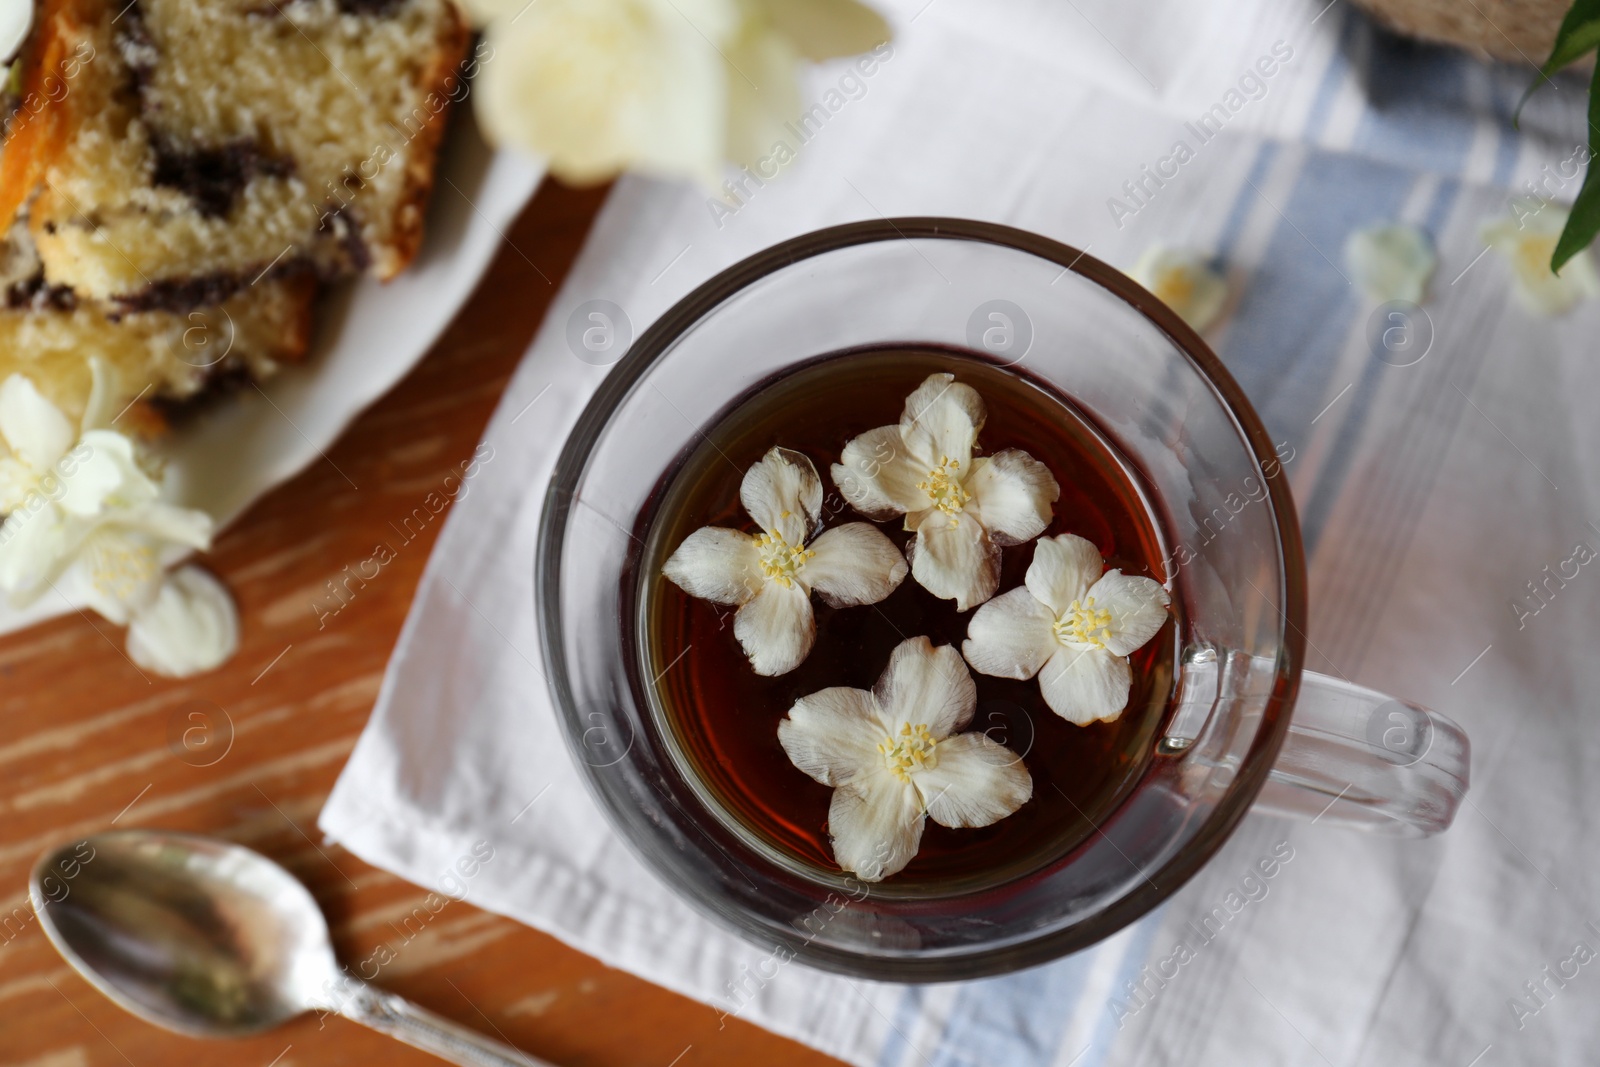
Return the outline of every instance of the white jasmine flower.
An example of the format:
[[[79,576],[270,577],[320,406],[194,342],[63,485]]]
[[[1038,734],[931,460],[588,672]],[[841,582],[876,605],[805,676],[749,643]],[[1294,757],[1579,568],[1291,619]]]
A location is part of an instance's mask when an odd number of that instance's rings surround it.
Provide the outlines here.
[[[1505,256],[1512,269],[1515,297],[1526,310],[1539,315],[1560,315],[1570,310],[1580,302],[1600,296],[1600,280],[1589,250],[1582,250],[1566,263],[1559,276],[1550,270],[1551,257],[1570,212],[1550,202],[1520,197],[1512,205],[1513,217],[1497,219],[1484,225],[1479,232],[1482,240]]]
[[[1203,331],[1217,320],[1227,300],[1228,290],[1224,277],[1211,266],[1207,259],[1195,251],[1156,245],[1146,250],[1129,274],[1171,309],[1197,332]]]
[[[842,687],[829,688],[799,699],[779,726],[779,741],[795,766],[820,783],[834,787],[828,820],[836,863],[866,881],[878,881],[903,869],[917,852],[926,817],[951,828],[987,826],[1013,813],[1032,797],[1032,779],[1019,757],[981,732],[959,733],[972,721],[977,691],[961,658],[950,645],[935,649],[926,637],[914,637],[897,646],[872,692]]]
[[[983,458],[972,455],[985,418],[984,403],[975,390],[945,373],[931,375],[907,398],[899,424],[870,430],[847,443],[831,475],[843,495],[859,512],[879,520],[903,513],[905,529],[916,532],[906,550],[917,582],[938,597],[955,600],[961,612],[992,597],[998,585],[1001,547],[1022,543],[1040,534],[1049,525],[1052,504],[1059,498],[1060,488],[1046,467],[1024,452],[1011,448]]]
[[[236,643],[236,623],[230,601],[225,612],[189,577],[169,591],[164,587],[167,567],[190,551],[209,547],[214,523],[207,514],[162,501],[160,484],[147,469],[134,440],[103,426],[106,395],[98,363],[91,364],[95,382],[83,421],[78,428],[23,375],[13,374],[0,384],[0,509],[9,514],[0,528],[0,586],[20,608],[52,588],[73,603],[84,603],[115,624],[139,623],[139,637],[130,636],[130,649],[135,646],[174,665],[208,663]],[[174,635],[182,634],[196,646],[185,651],[173,648]]]
[[[1368,298],[1378,303],[1397,301],[1420,304],[1426,295],[1427,285],[1437,265],[1437,257],[1428,235],[1415,226],[1392,223],[1372,226],[1353,232],[1346,241],[1344,251],[1345,264],[1355,282]]]
[[[1078,725],[1117,719],[1126,706],[1132,681],[1127,656],[1150,640],[1167,621],[1168,594],[1157,581],[1112,570],[1103,574],[1104,561],[1092,542],[1071,533],[1039,540],[1023,585],[985,604],[971,619],[962,652],[974,670],[987,675],[1023,680],[1038,676],[1046,703],[1059,716]]]
[[[773,150],[786,120],[794,120],[801,110],[796,78],[799,63],[860,53],[888,39],[888,27],[879,15],[853,0],[536,0],[468,0],[465,7],[483,29],[490,56],[482,58],[476,88],[478,114],[492,140],[520,146],[548,157],[552,173],[579,184],[604,180],[627,168],[696,179],[710,187],[718,185],[725,159],[748,163]]]
[[[23,506],[31,494],[37,493],[54,468],[74,444],[77,432],[65,415],[38,391],[30,379],[13,373],[0,386],[0,513],[8,514]]]
[[[797,667],[810,651],[816,630],[809,597],[814,590],[832,607],[874,604],[888,596],[904,578],[908,567],[901,553],[881,531],[866,523],[847,524],[819,533],[822,485],[812,462],[801,453],[773,447],[744,475],[740,495],[743,506],[764,532],[754,535],[724,528],[704,527],[691,534],[663,565],[663,575],[692,596],[718,603],[739,606],[733,630],[758,675],[781,675]]]
[[[238,646],[238,612],[227,589],[216,578],[195,565],[185,565],[166,577],[151,604],[133,616],[127,634],[127,653],[137,666],[167,677],[185,677],[213,669],[232,657]]]
[[[70,597],[76,592],[108,620],[125,625],[132,611],[152,600],[163,576],[166,547],[207,548],[213,527],[208,515],[161,502],[159,485],[142,467],[131,439],[113,430],[85,427],[79,437],[65,417],[25,376],[14,374],[0,384],[0,433],[7,453],[0,457],[0,501],[10,514],[0,529],[0,584],[20,607],[28,605],[52,585]]]

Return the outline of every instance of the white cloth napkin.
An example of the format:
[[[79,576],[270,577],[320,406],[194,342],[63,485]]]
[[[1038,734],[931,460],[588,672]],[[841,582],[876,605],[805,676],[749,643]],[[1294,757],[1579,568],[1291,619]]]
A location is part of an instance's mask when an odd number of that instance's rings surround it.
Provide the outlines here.
[[[1600,1033],[1600,963],[1572,961],[1599,947],[1600,821],[1592,813],[1600,738],[1586,715],[1600,689],[1600,561],[1550,587],[1536,616],[1513,607],[1584,544],[1600,551],[1600,434],[1590,398],[1600,397],[1600,303],[1558,320],[1535,319],[1510,301],[1505,263],[1480,253],[1479,222],[1506,211],[1507,190],[1572,154],[1580,92],[1548,93],[1517,135],[1504,120],[1525,76],[1381,37],[1347,4],[1159,0],[1154,3],[912,0],[897,6],[895,49],[868,77],[838,65],[817,72],[812,99],[836,104],[784,174],[719,219],[702,192],[634,179],[620,183],[494,419],[424,577],[371,720],[320,819],[324,831],[366,860],[541,928],[610,963],[861,1065],[1195,1064],[1588,1063]],[[1288,468],[1312,555],[1312,666],[1430,704],[1465,724],[1475,744],[1473,793],[1451,832],[1420,844],[1252,815],[1208,868],[1157,912],[1091,951],[1003,979],[925,987],[856,982],[789,964],[768,982],[752,978],[767,953],[708,924],[645,872],[605,824],[567,759],[539,672],[531,571],[543,488],[566,431],[604,373],[567,349],[567,315],[591,298],[621,305],[637,332],[710,273],[778,240],[830,223],[895,214],[952,214],[1002,221],[1064,240],[1126,268],[1153,242],[1197,247],[1225,263],[1237,299],[1211,340],[1293,458]],[[1349,283],[1340,251],[1354,229],[1401,218],[1432,232],[1441,262],[1427,306],[1436,334],[1426,359],[1403,369],[1375,359],[1366,337],[1371,307]],[[1193,930],[1267,854],[1292,857],[1219,932],[1200,940]],[[1195,157],[1118,224],[1107,204],[1185,138]],[[1259,87],[1240,78],[1281,41],[1292,53]],[[1202,144],[1190,125],[1220,102],[1228,121]],[[1167,961],[1181,938],[1195,951],[1175,972]],[[483,841],[494,858],[452,870]]]

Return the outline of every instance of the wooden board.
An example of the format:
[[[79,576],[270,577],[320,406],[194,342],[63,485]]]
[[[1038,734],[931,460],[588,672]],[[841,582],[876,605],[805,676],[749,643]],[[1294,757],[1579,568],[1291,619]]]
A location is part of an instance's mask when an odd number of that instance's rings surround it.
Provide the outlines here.
[[[379,982],[446,1016],[503,1038],[557,1065],[825,1064],[835,1061],[612,969],[518,923],[452,902],[424,923],[406,921],[428,893],[322,843],[314,822],[372,707],[383,671],[443,517],[406,546],[334,616],[318,616],[332,578],[370,556],[394,516],[407,514],[467,459],[603,202],[604,190],[574,191],[548,182],[508,235],[487,279],[417,370],[359,420],[323,460],[266,498],[220,538],[206,562],[225,578],[238,599],[243,623],[242,650],[223,670],[181,684],[143,676],[123,655],[121,632],[90,616],[62,619],[0,641],[0,1067],[274,1065],[427,1064],[439,1061],[336,1018],[305,1017],[278,1031],[244,1041],[202,1042],[167,1033],[120,1011],[79,978],[52,949],[33,919],[26,892],[27,872],[47,846],[110,826],[167,828],[217,835],[245,844],[282,862],[308,885],[330,918],[337,949],[346,962],[367,960],[386,945],[394,959],[380,970]]]

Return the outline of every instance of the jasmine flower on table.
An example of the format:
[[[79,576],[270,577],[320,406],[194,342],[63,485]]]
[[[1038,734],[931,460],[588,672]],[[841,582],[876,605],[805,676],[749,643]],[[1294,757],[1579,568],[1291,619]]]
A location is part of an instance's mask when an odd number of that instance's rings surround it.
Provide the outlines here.
[[[822,485],[813,463],[801,453],[774,447],[746,472],[740,488],[741,503],[763,532],[754,535],[726,528],[704,527],[691,534],[663,565],[663,575],[694,597],[738,607],[733,630],[757,674],[772,676],[788,673],[804,661],[814,642],[815,623],[809,597],[815,592],[832,607],[877,604],[895,590],[908,571],[903,555],[883,533],[868,523],[851,523],[820,532]]]
[[[949,828],[988,826],[1015,812],[1032,797],[1032,780],[1020,757],[979,731],[961,732],[973,719],[977,690],[960,656],[950,645],[937,648],[920,635],[897,646],[872,692],[836,686],[799,699],[779,726],[779,742],[796,767],[817,781],[834,788],[827,821],[838,866],[867,881],[877,881],[901,871],[916,854],[927,818]]]
[[[1550,270],[1550,260],[1570,213],[1550,202],[1520,197],[1513,205],[1513,217],[1500,218],[1485,224],[1480,231],[1482,241],[1505,256],[1512,270],[1514,296],[1525,309],[1535,314],[1550,316],[1564,314],[1581,302],[1600,296],[1600,278],[1589,250],[1581,250],[1566,263],[1558,275]]]
[[[899,424],[868,431],[848,442],[831,475],[843,495],[856,510],[876,520],[904,514],[904,528],[915,533],[906,549],[916,581],[936,596],[955,600],[959,612],[988,600],[998,587],[1001,547],[1019,544],[1039,535],[1049,525],[1052,504],[1060,497],[1059,485],[1046,467],[1021,450],[1007,449],[990,456],[973,455],[987,414],[978,392],[947,373],[932,374],[907,398]]]
[[[154,599],[131,617],[127,635],[127,653],[137,665],[167,677],[185,677],[210,670],[233,656],[238,646],[238,614],[231,597],[220,581],[199,566],[185,565],[170,573],[157,590]]]
[[[1366,227],[1352,233],[1345,243],[1344,259],[1354,281],[1368,298],[1380,303],[1398,301],[1421,305],[1438,260],[1427,234],[1417,227],[1398,223],[1390,223]]]
[[[1125,708],[1131,687],[1131,672],[1127,657],[1154,637],[1168,619],[1169,595],[1160,584],[1149,578],[1104,570],[1104,561],[1092,542],[1070,533],[1038,541],[1024,584],[986,603],[971,619],[962,651],[968,663],[980,674],[1022,680],[1038,677],[1045,702],[1058,716],[1080,725],[1117,719]]]
[[[1228,291],[1226,280],[1202,255],[1192,250],[1155,245],[1146,250],[1129,274],[1171,309],[1196,332],[1202,332],[1218,319],[1227,301]]]
[[[130,626],[128,652],[137,665],[165,675],[186,675],[213,668],[231,656],[237,645],[237,614],[231,599],[219,582],[190,565],[171,575],[167,567],[190,551],[209,547],[214,524],[207,514],[163,501],[162,486],[136,442],[105,424],[105,397],[100,364],[91,362],[94,385],[82,422],[76,427],[25,375],[13,374],[0,383],[0,511],[8,514],[0,530],[0,585],[16,607],[26,607],[51,590],[73,603],[85,603],[112,623]]]

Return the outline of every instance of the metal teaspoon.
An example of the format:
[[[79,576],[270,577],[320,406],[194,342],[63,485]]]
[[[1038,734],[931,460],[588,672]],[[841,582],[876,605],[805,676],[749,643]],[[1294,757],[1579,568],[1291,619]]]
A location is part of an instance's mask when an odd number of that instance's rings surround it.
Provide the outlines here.
[[[262,1032],[306,1011],[331,1011],[457,1064],[473,1067],[550,1067],[542,1062],[348,975],[337,965],[324,915],[303,885],[281,866],[243,846],[191,834],[118,829],[47,850],[31,872],[30,895],[42,929],[67,961],[110,1000],[149,1022],[194,1037],[230,1037]]]

